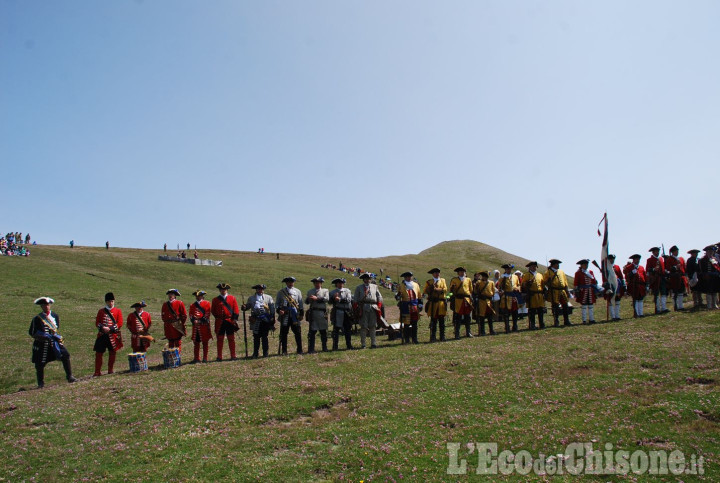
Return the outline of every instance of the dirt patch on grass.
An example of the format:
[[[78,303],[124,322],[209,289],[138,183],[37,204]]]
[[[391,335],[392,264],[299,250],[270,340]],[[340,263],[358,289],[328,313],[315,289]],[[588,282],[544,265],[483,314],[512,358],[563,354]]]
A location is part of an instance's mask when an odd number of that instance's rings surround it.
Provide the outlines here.
[[[701,376],[696,376],[698,377],[686,377],[686,382],[689,384],[707,385],[714,384],[715,380],[714,379]]]
[[[314,410],[308,414],[300,414],[290,419],[285,420],[271,419],[264,423],[263,426],[278,427],[285,427],[310,426],[343,419],[354,416],[355,412],[351,405],[351,397],[341,397],[338,401],[326,403],[316,406]]]

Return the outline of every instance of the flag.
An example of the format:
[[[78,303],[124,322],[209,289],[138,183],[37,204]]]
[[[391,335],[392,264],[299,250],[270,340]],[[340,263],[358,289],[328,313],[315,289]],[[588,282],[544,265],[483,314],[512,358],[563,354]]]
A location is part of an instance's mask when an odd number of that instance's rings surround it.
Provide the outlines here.
[[[616,275],[613,266],[608,261],[609,250],[608,231],[608,222],[607,213],[605,213],[598,226],[598,236],[603,236],[603,240],[601,254],[601,268],[604,281],[609,285],[609,289],[614,293],[616,293],[618,284]],[[600,227],[604,221],[604,234],[601,234]]]

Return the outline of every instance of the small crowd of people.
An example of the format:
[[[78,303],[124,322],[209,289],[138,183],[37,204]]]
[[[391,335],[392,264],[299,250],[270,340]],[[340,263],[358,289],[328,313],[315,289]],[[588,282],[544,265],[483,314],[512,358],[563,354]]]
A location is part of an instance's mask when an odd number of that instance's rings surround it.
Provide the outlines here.
[[[371,272],[365,270],[359,267],[349,267],[345,266],[341,261],[337,265],[329,263],[322,265],[321,264],[321,268],[331,269],[340,271],[348,274],[354,277],[358,277],[365,273],[369,274],[373,280],[377,278],[378,274]],[[382,278],[383,270],[381,267],[380,271],[380,275]]]
[[[216,286],[220,293],[210,301],[205,300],[206,292],[200,289],[193,291],[194,302],[187,307],[180,299],[180,290],[173,288],[166,291],[167,299],[160,310],[164,336],[170,349],[181,350],[183,338],[189,337],[193,344],[193,363],[208,362],[209,341],[216,337],[216,361],[222,361],[225,338],[228,344],[230,360],[237,360],[235,333],[240,330],[239,320],[242,313],[244,331],[249,327],[252,340],[252,358],[269,356],[269,334],[279,324],[278,354],[287,355],[289,332],[293,333],[298,355],[303,353],[302,321],[307,322],[307,354],[315,353],[318,336],[322,351],[338,350],[341,334],[348,350],[355,348],[352,343],[353,325],[359,326],[360,349],[364,349],[369,337],[371,350],[377,347],[377,330],[401,337],[404,343],[418,344],[418,326],[423,310],[430,320],[430,342],[445,341],[445,318],[450,316],[456,340],[464,327],[466,337],[473,337],[470,324],[478,324],[478,336],[496,335],[494,323],[503,323],[505,333],[518,332],[518,320],[526,316],[529,321],[528,331],[546,329],[545,316],[549,303],[554,327],[571,326],[572,298],[581,306],[581,324],[596,324],[594,308],[598,299],[606,300],[608,318],[621,321],[620,302],[625,295],[632,300],[634,318],[644,317],[643,302],[648,293],[652,295],[656,314],[669,313],[668,299],[676,311],[686,310],[684,299],[690,292],[694,303],[692,309],[717,310],[720,287],[720,254],[716,245],[708,245],[700,258],[700,250],[690,249],[687,263],[676,246],[671,247],[668,255],[660,255],[660,248],[655,246],[643,267],[640,254],[633,254],[622,268],[615,264],[616,255],[608,254],[600,280],[589,267],[590,259],[580,260],[571,286],[558,259],[551,259],[545,273],[539,273],[537,261],[528,262],[525,272],[516,271],[512,263],[503,264],[500,270],[476,272],[471,279],[464,267],[457,267],[448,285],[439,268],[431,268],[422,290],[412,271],[403,273],[395,291],[400,316],[398,325],[385,321],[384,299],[370,272],[360,272],[361,283],[352,291],[345,287],[346,278],[333,278],[334,290],[324,288],[324,277],[312,278],[313,288],[304,295],[295,286],[296,279],[290,275],[282,280],[285,285],[274,298],[265,293],[267,286],[261,283],[251,286],[255,293],[240,305],[230,292],[231,286],[223,282]],[[97,333],[93,348],[96,353],[94,376],[102,376],[103,354],[109,352],[107,374],[113,373],[116,353],[124,347],[122,327],[126,319],[132,352],[145,352],[155,340],[150,333],[152,318],[144,301],[133,302],[130,315],[125,319],[110,291],[95,318]],[[43,309],[31,322],[29,333],[34,340],[32,361],[36,367],[38,387],[44,387],[44,364],[53,360],[62,360],[68,381],[74,382],[67,350],[59,333],[60,317],[51,309],[54,299],[41,296],[34,302]],[[248,356],[247,335],[245,331],[245,349]]]
[[[29,246],[31,243],[31,237],[29,233],[25,236],[24,240],[21,232],[10,232],[5,234],[5,236],[0,237],[0,253],[4,256],[30,256],[30,251]]]

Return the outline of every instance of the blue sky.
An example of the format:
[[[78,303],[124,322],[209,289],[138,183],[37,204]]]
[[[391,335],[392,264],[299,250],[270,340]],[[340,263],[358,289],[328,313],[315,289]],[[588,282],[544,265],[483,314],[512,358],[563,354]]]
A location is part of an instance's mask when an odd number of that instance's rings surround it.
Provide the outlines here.
[[[720,240],[705,218],[717,212],[715,173],[720,149],[720,30],[720,3],[712,1],[553,2],[509,1],[344,1],[18,1],[0,0],[0,185],[5,201],[0,231],[29,231],[40,243],[102,245],[150,248],[189,243],[201,247],[365,257],[415,253],[444,240],[474,239],[531,259],[560,258],[567,263],[599,256],[601,240],[594,231],[604,211],[609,211],[611,249],[621,259],[657,244],[678,244],[682,251]]]

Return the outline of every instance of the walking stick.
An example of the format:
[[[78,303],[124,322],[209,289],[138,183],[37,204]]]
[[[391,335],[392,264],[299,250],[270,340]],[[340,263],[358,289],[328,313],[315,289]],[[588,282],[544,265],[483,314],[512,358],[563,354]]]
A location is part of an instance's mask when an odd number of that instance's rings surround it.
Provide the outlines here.
[[[243,322],[244,338],[245,352],[245,356],[246,360],[249,356],[248,355],[248,349],[247,330],[246,315],[244,310],[242,311],[243,317]],[[245,301],[244,296],[241,296],[243,305],[245,305]]]

